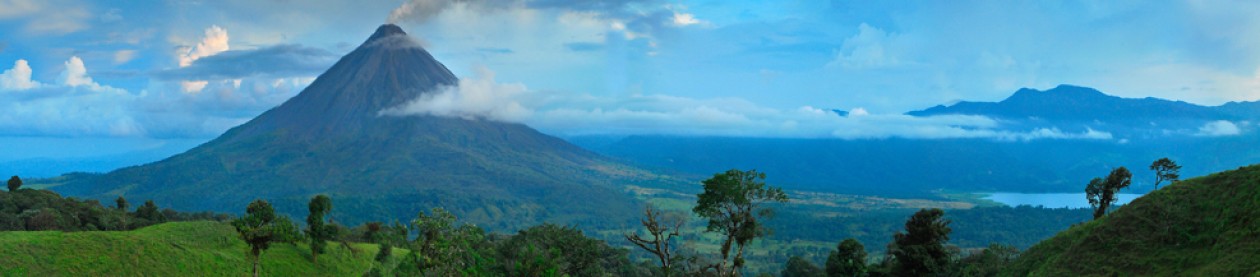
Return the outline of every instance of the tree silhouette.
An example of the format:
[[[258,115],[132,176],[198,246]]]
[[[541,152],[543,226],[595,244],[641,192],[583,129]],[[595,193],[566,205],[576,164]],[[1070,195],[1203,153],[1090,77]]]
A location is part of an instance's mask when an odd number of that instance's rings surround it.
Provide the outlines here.
[[[17,176],[13,176],[8,180],[7,184],[7,187],[10,192],[13,192],[17,190],[21,187],[23,183],[21,179]]]
[[[629,233],[625,234],[625,238],[630,242],[656,256],[661,265],[661,268],[665,276],[669,276],[673,275],[673,263],[676,258],[671,251],[673,247],[672,242],[674,238],[680,236],[680,229],[686,222],[684,217],[676,215],[667,215],[658,210],[654,210],[651,205],[646,205],[644,211],[644,217],[640,223],[647,229],[650,239],[641,237],[638,233]]]
[[[1149,168],[1155,172],[1156,180],[1155,178],[1154,186],[1156,190],[1163,181],[1168,181],[1172,183],[1179,181],[1179,171],[1182,167],[1176,164],[1175,162],[1166,157],[1164,157],[1152,163]]]
[[[1128,169],[1124,167],[1118,167],[1111,172],[1105,179],[1101,178],[1096,178],[1092,179],[1085,189],[1087,198],[1090,204],[1095,210],[1094,215],[1094,219],[1100,218],[1106,214],[1106,210],[1116,201],[1116,193],[1121,189],[1128,187],[1131,183],[1131,179],[1132,175]]]
[[[332,208],[331,200],[328,196],[320,194],[313,197],[308,204],[309,215],[306,219],[307,226],[306,233],[309,238],[309,243],[311,250],[313,263],[317,263],[317,258],[319,254],[325,253],[327,241],[331,239],[336,231],[335,227],[325,223],[325,218]]]
[[[262,252],[268,249],[272,243],[281,242],[291,242],[296,240],[298,234],[295,226],[287,217],[277,217],[273,207],[267,202],[263,200],[256,200],[247,206],[246,214],[232,223],[240,236],[250,247],[250,255],[253,259],[253,276],[258,277],[258,268]]]

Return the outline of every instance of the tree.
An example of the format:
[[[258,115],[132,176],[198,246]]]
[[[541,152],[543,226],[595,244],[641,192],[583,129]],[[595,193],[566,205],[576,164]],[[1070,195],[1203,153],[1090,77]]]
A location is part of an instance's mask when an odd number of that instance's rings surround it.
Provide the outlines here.
[[[791,256],[787,262],[784,269],[781,271],[780,276],[785,277],[820,277],[825,276],[824,271],[810,261],[798,256]]]
[[[1124,167],[1119,167],[1111,171],[1111,172],[1105,179],[1101,178],[1096,178],[1092,179],[1085,189],[1087,198],[1090,204],[1095,210],[1094,215],[1094,219],[1100,218],[1106,214],[1106,210],[1116,201],[1116,193],[1121,189],[1128,187],[1131,183],[1131,179],[1132,175],[1128,169]]]
[[[262,252],[268,249],[272,243],[285,242],[292,242],[296,240],[298,235],[296,226],[286,217],[277,217],[273,208],[269,203],[263,200],[256,200],[247,206],[246,214],[232,223],[240,236],[250,247],[250,255],[253,260],[253,275],[258,277],[258,268]]]
[[[894,259],[893,274],[899,276],[931,276],[943,273],[947,270],[950,263],[950,253],[944,243],[949,240],[949,234],[951,230],[948,226],[951,221],[943,219],[944,213],[941,209],[932,209],[922,209],[914,214],[905,224],[906,231],[894,234],[894,240],[890,247],[889,252]]]
[[[335,227],[325,223],[325,217],[332,207],[331,200],[328,196],[320,194],[313,197],[308,204],[309,215],[306,219],[307,227],[305,231],[310,241],[309,242],[312,254],[312,262],[317,264],[317,255],[325,253],[326,241],[331,239],[336,232]]]
[[[769,202],[786,202],[788,198],[782,189],[768,186],[764,182],[765,174],[754,170],[744,171],[732,169],[722,173],[716,174],[711,178],[703,181],[703,192],[698,195],[697,206],[692,209],[697,215],[708,220],[707,231],[720,233],[724,238],[719,251],[721,260],[716,264],[708,266],[704,270],[713,269],[720,276],[737,275],[744,262],[743,256],[745,246],[755,239],[766,235],[768,230],[758,221],[758,217],[768,217],[773,215],[773,211],[763,206]],[[733,246],[736,254],[730,255]]]
[[[1155,188],[1158,189],[1159,184],[1164,181],[1168,181],[1172,183],[1179,181],[1179,171],[1182,167],[1176,164],[1175,162],[1166,157],[1164,157],[1152,163],[1149,168],[1154,171],[1156,178],[1154,184]]]
[[[127,220],[129,204],[123,196],[119,196],[116,200],[116,207],[120,212],[121,217],[120,220],[121,225],[120,230],[127,230]]]
[[[625,238],[630,242],[656,256],[661,265],[661,269],[665,276],[669,276],[673,275],[673,264],[677,258],[672,253],[674,245],[672,243],[674,238],[680,236],[680,229],[685,223],[686,219],[682,216],[670,214],[665,214],[658,210],[654,210],[651,205],[646,205],[644,211],[645,218],[641,220],[641,224],[647,229],[650,239],[641,237],[638,233],[629,233],[625,234]]]
[[[7,183],[7,187],[10,192],[14,192],[18,190],[22,185],[23,183],[21,179],[17,176],[12,176],[8,181]]]
[[[836,249],[831,252],[825,264],[827,276],[832,277],[845,277],[864,276],[867,270],[866,265],[866,258],[867,254],[862,244],[854,238],[848,238],[841,242]]]
[[[148,220],[150,224],[155,224],[165,222],[166,218],[164,214],[162,214],[160,210],[152,200],[148,200],[136,210],[136,217],[139,218]]]

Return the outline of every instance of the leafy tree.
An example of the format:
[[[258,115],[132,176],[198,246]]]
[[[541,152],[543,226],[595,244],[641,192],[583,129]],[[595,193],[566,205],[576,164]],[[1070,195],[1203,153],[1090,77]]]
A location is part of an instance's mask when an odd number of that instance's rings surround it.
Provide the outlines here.
[[[1105,179],[1101,178],[1096,178],[1092,179],[1085,189],[1087,198],[1090,204],[1095,210],[1093,219],[1099,219],[1106,214],[1106,210],[1116,201],[1116,193],[1121,189],[1128,187],[1131,183],[1131,179],[1132,175],[1128,169],[1124,167],[1118,167],[1112,171]]]
[[[160,223],[166,221],[165,215],[163,214],[152,200],[148,200],[136,210],[136,217],[147,220],[152,224]]]
[[[416,274],[421,274],[441,276],[466,275],[485,275],[492,262],[487,252],[490,248],[486,243],[484,231],[476,226],[456,223],[457,218],[449,212],[440,208],[433,208],[428,216],[422,212],[411,222],[412,230],[418,231],[418,236],[410,245],[411,251],[404,262],[403,270],[417,270]]]
[[[697,206],[692,209],[697,215],[708,220],[707,231],[720,233],[724,238],[719,251],[721,260],[716,264],[709,266],[703,270],[713,269],[720,276],[736,275],[744,264],[744,247],[755,239],[767,235],[768,229],[758,221],[758,217],[771,217],[774,211],[763,206],[769,202],[785,202],[789,199],[782,189],[768,186],[764,183],[765,174],[754,170],[744,171],[732,169],[722,173],[716,174],[711,178],[703,181],[703,192],[698,195]],[[734,246],[735,254],[731,255]]]
[[[1166,157],[1164,157],[1152,163],[1149,168],[1154,171],[1156,178],[1154,184],[1155,188],[1158,188],[1159,184],[1164,181],[1168,181],[1172,183],[1179,181],[1179,171],[1182,167],[1176,164],[1175,162]]]
[[[867,254],[862,244],[857,240],[853,238],[848,238],[841,242],[836,249],[831,252],[825,264],[827,276],[832,277],[844,277],[863,276],[866,272],[866,260]]]
[[[23,184],[21,179],[17,176],[13,176],[8,180],[7,185],[7,187],[10,192],[14,192],[18,190],[22,185]]]
[[[313,197],[308,204],[309,216],[306,218],[307,228],[305,232],[308,238],[312,254],[312,262],[317,264],[317,256],[326,252],[327,240],[330,240],[337,231],[335,227],[325,223],[326,214],[330,212],[332,206],[330,197],[321,194]]]
[[[950,253],[944,244],[948,241],[951,230],[948,226],[951,221],[943,219],[944,213],[941,209],[922,209],[914,214],[905,224],[906,231],[894,234],[894,240],[888,252],[894,259],[893,274],[901,276],[932,276],[945,273],[950,263]]]
[[[787,262],[784,269],[781,271],[780,276],[785,277],[819,277],[826,276],[824,271],[810,261],[798,256],[791,256]]]
[[[277,217],[273,207],[267,202],[263,200],[256,200],[247,206],[246,214],[232,223],[240,236],[250,247],[250,255],[253,259],[253,275],[258,277],[258,267],[262,252],[268,249],[272,243],[287,242],[295,242],[298,237],[297,227],[286,217]]]
[[[641,220],[641,224],[646,228],[651,238],[643,238],[637,233],[628,233],[624,235],[628,241],[657,257],[660,263],[661,269],[665,276],[669,276],[673,275],[673,264],[677,258],[672,252],[674,247],[673,243],[673,239],[679,236],[681,227],[685,224],[686,220],[683,216],[671,214],[667,215],[658,210],[654,210],[651,205],[646,205],[644,212],[644,219]]]

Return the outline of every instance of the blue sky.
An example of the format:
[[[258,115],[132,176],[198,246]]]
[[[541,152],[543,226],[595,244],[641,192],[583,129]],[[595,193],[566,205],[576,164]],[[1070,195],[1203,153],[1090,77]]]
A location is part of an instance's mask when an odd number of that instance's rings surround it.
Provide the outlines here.
[[[0,0],[0,153],[0,160],[47,156],[84,155],[84,147],[57,147],[62,144],[104,144],[100,153],[159,146],[164,141],[205,141],[292,97],[324,69],[360,43],[381,23],[397,22],[462,79],[460,87],[444,92],[440,108],[430,103],[399,107],[400,111],[458,116],[471,114],[496,120],[522,122],[552,134],[655,134],[865,138],[1034,137],[1111,139],[1109,133],[1061,133],[1057,129],[1017,134],[999,130],[1000,122],[976,117],[908,118],[900,113],[963,100],[998,101],[1022,87],[1046,89],[1065,83],[1093,87],[1121,97],[1158,97],[1208,105],[1260,99],[1260,4],[1249,1],[816,1],[491,0],[291,1],[278,0],[158,1]],[[856,116],[839,120],[826,109],[852,110]]]

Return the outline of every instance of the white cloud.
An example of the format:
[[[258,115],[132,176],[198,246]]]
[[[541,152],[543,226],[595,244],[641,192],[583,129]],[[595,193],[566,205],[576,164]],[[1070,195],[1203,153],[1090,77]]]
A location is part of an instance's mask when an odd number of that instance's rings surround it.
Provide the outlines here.
[[[701,22],[700,20],[696,19],[694,15],[689,13],[679,12],[675,11],[673,14],[673,24],[677,26],[687,26],[691,25],[700,24]]]
[[[204,36],[198,44],[190,47],[181,47],[178,52],[179,67],[185,67],[191,65],[195,60],[229,50],[229,36],[227,30],[216,25],[213,25],[204,31]]]
[[[136,56],[137,50],[119,50],[114,52],[113,58],[115,65],[119,65],[124,64],[134,59]]]
[[[15,62],[13,68],[7,70],[0,74],[0,91],[7,90],[26,90],[42,86],[39,82],[32,80],[32,70],[27,61],[23,59],[20,59]]]
[[[65,69],[60,78],[62,84],[73,87],[76,86],[82,86],[86,85],[90,86],[95,84],[91,78],[87,73],[86,68],[81,59],[77,56],[73,56],[65,62]]]
[[[1232,136],[1241,134],[1241,130],[1238,126],[1231,122],[1223,120],[1209,122],[1200,127],[1198,131],[1195,135],[1198,136]]]
[[[1023,131],[1004,130],[1002,123],[986,117],[954,115],[929,117],[916,117],[898,114],[873,114],[861,108],[852,109],[848,118],[823,109],[807,106],[786,110],[768,108],[740,98],[721,98],[699,99],[656,94],[652,95],[637,94],[621,97],[600,97],[591,95],[532,91],[520,84],[500,84],[495,82],[493,73],[483,67],[476,78],[461,80],[459,87],[450,87],[427,93],[405,105],[384,110],[380,114],[392,116],[428,115],[524,123],[549,133],[564,135],[610,134],[626,135],[645,134],[859,139],[910,138],[935,139],[962,138],[983,138],[1011,141],[1023,141],[1041,139],[1113,139],[1110,133],[1089,129],[1080,133],[1067,133],[1055,128],[1046,128]]]
[[[844,40],[841,48],[838,52],[835,59],[828,64],[829,68],[837,66],[856,69],[892,67],[906,64],[898,55],[895,48],[899,38],[898,34],[891,34],[881,29],[863,23],[858,26],[858,33]]]
[[[530,115],[531,111],[517,102],[516,98],[526,92],[525,86],[520,84],[499,84],[494,81],[494,73],[482,67],[478,72],[478,77],[471,79],[461,79],[458,86],[442,88],[436,91],[424,93],[419,97],[401,106],[380,111],[381,115],[397,116],[416,115],[429,115],[470,119],[484,119],[500,121],[519,122]]]
[[[193,62],[203,57],[214,55],[229,50],[229,36],[227,30],[216,25],[213,25],[205,30],[204,36],[200,42],[194,46],[190,47],[181,47],[177,52],[178,61],[180,67],[186,67],[192,65]],[[208,81],[182,81],[181,85],[184,92],[200,92],[208,85]]]

